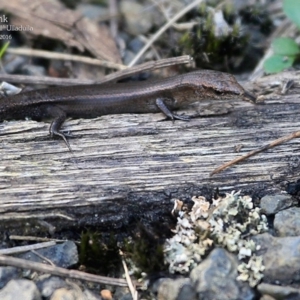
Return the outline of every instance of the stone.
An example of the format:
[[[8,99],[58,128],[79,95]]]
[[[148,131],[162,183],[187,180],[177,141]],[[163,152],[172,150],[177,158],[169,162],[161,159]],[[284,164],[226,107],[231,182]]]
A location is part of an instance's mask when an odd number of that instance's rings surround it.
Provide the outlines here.
[[[45,248],[40,249],[36,250],[42,257],[45,257],[54,263],[56,266],[64,268],[68,268],[74,265],[78,262],[78,253],[76,245],[73,241],[66,241],[66,242]],[[42,263],[43,259],[36,255],[31,252],[27,252],[17,256],[23,259]]]
[[[279,212],[275,215],[274,222],[274,229],[276,230],[276,234],[281,237],[294,236],[300,236],[300,208],[298,207],[292,207]]]
[[[190,279],[188,278],[183,278],[173,279],[168,278],[164,279],[161,279],[158,288],[157,300],[196,300],[196,294],[194,288]]]
[[[21,270],[17,268],[7,266],[9,267],[0,267],[0,289],[4,287],[10,280],[19,278],[20,276]]]
[[[237,266],[238,268],[238,261],[236,257],[225,250],[221,248],[215,248],[204,261],[191,271],[190,277],[195,287],[198,299],[205,300],[250,300],[254,299],[254,291],[245,283],[236,279],[238,275]]]
[[[38,288],[41,293],[42,297],[49,299],[52,294],[53,294],[55,290],[65,287],[66,287],[67,289],[68,285],[63,278],[55,276],[50,276],[47,274],[48,275],[44,275],[40,276],[36,282],[36,284]]]
[[[87,289],[86,288],[83,292],[84,297],[86,297],[83,299],[88,300],[103,300],[100,295],[97,295],[91,291]]]
[[[263,197],[260,201],[260,204],[261,212],[267,215],[271,215],[275,214],[280,211],[291,206],[293,204],[293,200],[291,196],[287,194],[277,194],[275,195],[267,195]]]
[[[83,296],[83,295],[80,290],[76,290],[64,288],[60,288],[55,291],[54,292],[51,297],[50,300],[71,300],[84,299]]]
[[[7,285],[2,289],[0,291],[0,299],[3,300],[14,300],[18,299],[27,300],[42,300],[42,298],[39,291],[34,282],[26,279],[14,279],[10,281],[9,281]]]
[[[145,6],[135,1],[129,0],[122,0],[120,3],[120,10],[125,20],[126,26],[126,31],[135,36],[148,33],[153,24],[153,14],[149,9],[146,13],[145,8]]]
[[[265,268],[264,273],[264,282],[267,283],[278,281],[282,284],[296,283],[300,283],[300,275],[299,271],[300,259],[300,236],[294,237],[274,237],[267,233],[263,233],[253,237],[252,238],[256,244],[260,249],[256,251],[256,255],[262,255]]]

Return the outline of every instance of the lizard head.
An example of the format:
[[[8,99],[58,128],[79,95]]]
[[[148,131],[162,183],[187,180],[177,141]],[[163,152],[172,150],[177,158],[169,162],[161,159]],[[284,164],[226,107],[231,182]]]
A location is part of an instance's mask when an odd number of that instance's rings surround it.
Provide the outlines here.
[[[217,71],[207,70],[201,70],[199,71],[191,72],[188,77],[185,78],[182,83],[192,85],[195,91],[199,98],[212,99],[233,99],[240,98],[251,102],[255,102],[256,97],[247,91],[239,84],[234,76],[230,74]]]

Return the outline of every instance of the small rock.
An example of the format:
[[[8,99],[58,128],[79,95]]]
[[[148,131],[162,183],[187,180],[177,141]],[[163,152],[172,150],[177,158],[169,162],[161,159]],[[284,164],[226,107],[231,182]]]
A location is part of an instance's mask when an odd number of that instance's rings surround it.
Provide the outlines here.
[[[278,236],[282,237],[291,236],[299,236],[300,234],[300,208],[298,207],[292,207],[290,208],[279,212],[275,215],[274,224],[274,228],[276,231]]]
[[[129,293],[128,293],[124,295],[119,299],[122,300],[133,300],[132,295]],[[116,298],[114,299],[118,299],[120,298]]]
[[[298,289],[287,286],[281,286],[270,284],[264,283],[262,283],[257,286],[258,291],[262,294],[270,296],[274,299],[300,299],[300,290]]]
[[[171,279],[167,278],[169,279],[161,279],[158,288],[157,300],[196,300],[196,293],[194,289],[191,281],[189,278],[185,278]]]
[[[268,295],[264,295],[258,300],[276,300],[276,299]]]
[[[78,255],[77,248],[74,242],[70,241],[66,241],[66,242],[49,247],[41,249],[36,250],[42,257],[46,257],[47,258],[51,261],[57,266],[61,267],[66,268],[70,267],[74,265],[78,262]],[[18,257],[28,260],[38,262],[43,262],[43,259],[36,255],[31,252],[27,252],[23,254],[20,254]]]
[[[3,300],[15,300],[19,299],[24,300],[40,300],[42,299],[40,294],[34,282],[26,279],[16,279],[9,281],[9,282],[4,288],[0,290],[0,299]]]
[[[29,59],[27,57],[18,55],[9,54],[4,56],[5,58],[5,62],[4,60],[3,64],[5,67],[5,72],[7,72],[9,74],[13,73],[20,69]]]
[[[87,289],[86,289],[83,291],[83,295],[86,297],[83,299],[90,300],[104,300],[99,296],[101,295],[97,295],[91,291]]]
[[[82,293],[80,289],[72,289],[63,288],[56,290],[52,295],[50,299],[51,300],[73,300],[84,299],[83,293]]]
[[[125,20],[127,26],[126,31],[135,36],[143,34],[148,33],[148,32],[152,26],[153,22],[152,17],[152,12],[148,10],[146,12],[145,10],[145,6],[135,1],[129,0],[124,0],[120,2],[120,10]]]
[[[260,201],[261,212],[267,215],[270,215],[275,214],[280,211],[291,206],[293,204],[293,200],[291,196],[287,194],[278,194],[274,195],[268,195],[263,197]]]
[[[20,273],[21,273],[20,269],[13,267],[0,267],[0,289],[4,287],[10,280],[17,278],[19,278]]]
[[[131,295],[128,287],[123,287],[119,286],[121,287],[116,287],[115,291],[114,292],[114,299],[123,299],[121,300],[129,299],[131,300],[132,298],[132,296]]]
[[[280,281],[281,283],[288,284],[292,282],[295,283],[299,283],[300,281],[299,264],[300,266],[300,236],[294,237],[274,237],[267,233],[263,233],[256,236],[252,238],[256,244],[256,245],[260,246],[260,250],[256,251],[256,255],[262,255],[265,268],[264,275],[264,282],[269,282]]]
[[[53,294],[55,290],[65,287],[68,287],[68,285],[61,277],[45,275],[41,275],[36,282],[36,284],[43,298],[48,298]]]
[[[236,280],[238,273],[237,269],[238,265],[238,261],[236,257],[225,250],[221,248],[215,248],[205,260],[192,270],[190,277],[195,287],[199,299],[204,300],[249,300],[254,299],[254,292],[246,283]]]
[[[46,76],[46,71],[44,67],[35,65],[27,64],[26,64],[21,67],[22,74],[26,75],[35,76],[42,76],[40,77]]]
[[[100,293],[101,297],[105,300],[110,300],[114,299],[112,297],[111,291],[107,289],[104,289],[100,291]]]
[[[134,58],[135,57],[135,53],[131,52],[133,51],[127,50],[124,52],[123,61],[125,65],[130,63]]]
[[[136,53],[141,50],[145,43],[138,37],[136,37],[130,41],[128,45],[128,49],[129,49],[135,53]]]

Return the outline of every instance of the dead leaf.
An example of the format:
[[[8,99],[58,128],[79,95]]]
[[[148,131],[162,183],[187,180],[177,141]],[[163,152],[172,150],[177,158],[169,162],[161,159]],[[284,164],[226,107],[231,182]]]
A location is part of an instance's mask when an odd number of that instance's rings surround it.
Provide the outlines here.
[[[71,47],[75,47],[80,51],[87,50],[97,58],[106,60],[117,63],[121,63],[121,59],[115,42],[106,26],[97,23],[84,17],[79,13],[63,6],[62,4],[55,0],[12,0],[0,4],[0,9],[13,15],[8,19],[11,25],[33,26],[33,31],[20,31],[24,34],[30,34],[36,36],[42,36],[54,39],[59,40]]]

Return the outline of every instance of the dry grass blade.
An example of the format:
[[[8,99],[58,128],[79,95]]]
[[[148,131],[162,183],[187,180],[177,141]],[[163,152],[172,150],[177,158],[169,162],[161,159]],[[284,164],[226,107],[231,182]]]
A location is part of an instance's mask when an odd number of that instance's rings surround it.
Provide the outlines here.
[[[300,131],[297,131],[293,133],[280,138],[275,140],[267,145],[247,153],[248,154],[239,157],[224,164],[217,168],[212,172],[211,171],[210,176],[219,173],[227,168],[244,160],[261,152],[265,151],[278,145],[286,142],[292,139],[300,137]]]
[[[69,61],[74,61],[92,65],[102,66],[106,68],[116,69],[121,70],[127,68],[125,65],[120,64],[109,61],[83,56],[71,54],[54,52],[47,51],[43,50],[39,50],[23,48],[8,48],[5,52],[12,54],[28,56],[34,57],[38,57],[50,59]]]
[[[132,296],[133,300],[137,300],[138,298],[138,293],[134,286],[130,277],[126,263],[123,256],[123,252],[120,250],[119,252],[121,257],[122,263],[124,269],[126,281],[127,281],[130,292]]]
[[[10,248],[6,249],[0,249],[0,255],[14,254],[19,253],[30,251],[37,249],[45,248],[48,247],[53,246],[57,243],[53,241],[51,241],[49,242],[39,243],[31,245],[15,247]]]
[[[67,278],[76,279],[93,282],[111,285],[122,286],[127,286],[127,280],[95,275],[75,270],[69,270],[59,267],[47,265],[41,263],[33,262],[18,258],[0,255],[0,265],[11,266],[24,269],[28,269],[40,272],[46,273],[63,277]]]
[[[171,26],[178,20],[188,12],[201,3],[204,0],[195,0],[178,13],[171,19],[153,35],[146,45],[145,45],[135,57],[129,64],[128,66],[131,67],[137,63],[137,62],[141,57],[154,42],[156,40]]]
[[[158,61],[152,61],[148,62],[116,72],[106,76],[103,80],[98,81],[97,83],[105,83],[114,81],[122,79],[137,73],[158,69],[175,65],[183,64],[187,64],[191,63],[194,59],[190,56],[188,55],[184,55],[182,56],[169,58],[157,60]]]
[[[20,75],[0,74],[0,80],[16,83],[31,84],[39,84],[61,86],[66,86],[84,84],[98,84],[112,82],[125,78],[137,73],[142,72],[158,69],[175,65],[184,64],[188,64],[192,62],[192,58],[188,55],[183,55],[185,56],[174,57],[160,60],[156,61],[152,61],[129,68],[119,71],[113,73],[104,77],[103,79],[99,80],[87,80],[77,79],[61,78],[47,77]]]

